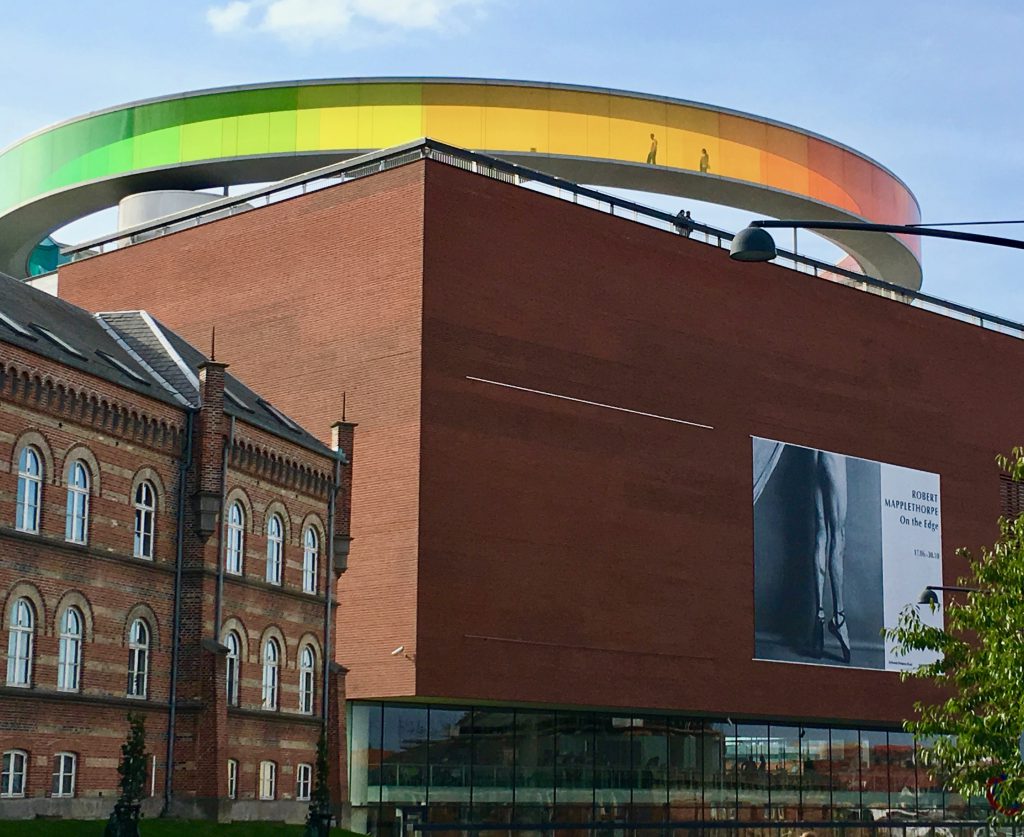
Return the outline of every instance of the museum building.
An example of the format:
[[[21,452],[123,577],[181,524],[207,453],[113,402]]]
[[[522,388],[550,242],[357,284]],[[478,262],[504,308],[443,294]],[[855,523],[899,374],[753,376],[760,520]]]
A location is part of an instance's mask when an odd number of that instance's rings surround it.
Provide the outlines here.
[[[544,194],[542,176],[423,141],[321,174],[260,207],[167,228],[161,236],[67,263],[56,277],[60,296],[94,311],[141,305],[195,342],[216,327],[218,346],[282,408],[308,426],[324,426],[344,400],[360,420],[360,467],[354,475],[350,567],[341,580],[336,659],[347,668],[349,789],[353,828],[387,835],[401,823],[420,830],[700,827],[857,826],[866,822],[951,821],[983,816],[924,772],[901,722],[928,690],[905,681],[880,629],[927,584],[950,582],[964,569],[951,547],[990,543],[1007,496],[994,456],[1020,440],[1006,374],[1023,349],[1018,337],[919,306],[931,297],[842,274],[826,278],[784,266],[733,262],[710,229],[682,236],[665,213],[643,212],[563,181]],[[822,554],[816,543],[814,491],[845,495],[845,550]]]
[[[106,818],[118,797],[118,766],[131,712],[145,719],[147,759],[143,815],[303,821],[310,803],[318,738],[327,723],[329,745],[340,764],[344,747],[344,672],[330,663],[337,634],[337,599],[331,593],[347,559],[353,424],[337,422],[330,448],[236,378],[143,310],[94,314],[0,274],[0,641],[4,655],[0,686],[0,819]],[[332,797],[341,805],[345,779],[335,771]]]

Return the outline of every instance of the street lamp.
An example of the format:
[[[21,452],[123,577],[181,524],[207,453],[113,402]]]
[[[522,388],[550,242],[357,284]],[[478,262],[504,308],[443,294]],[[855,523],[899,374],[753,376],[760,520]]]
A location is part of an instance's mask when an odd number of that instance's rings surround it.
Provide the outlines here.
[[[981,592],[979,588],[956,586],[927,585],[918,598],[918,604],[934,606],[939,604],[939,600],[936,591],[963,592]]]
[[[773,260],[777,255],[774,239],[766,229],[796,229],[875,232],[945,238],[1020,249],[1024,249],[1024,241],[994,236],[914,225],[899,225],[853,222],[801,220],[754,220],[734,237],[730,247],[730,258],[741,261],[761,262]]]

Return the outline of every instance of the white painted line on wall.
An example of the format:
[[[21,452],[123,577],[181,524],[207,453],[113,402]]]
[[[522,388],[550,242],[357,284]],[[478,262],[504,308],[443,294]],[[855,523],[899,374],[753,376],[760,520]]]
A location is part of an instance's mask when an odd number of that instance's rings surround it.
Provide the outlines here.
[[[677,418],[660,415],[609,404],[582,399],[566,395],[533,389],[502,382],[467,375],[465,379],[510,389],[586,405],[603,408],[639,416],[681,424],[701,429],[714,430],[713,426]]]

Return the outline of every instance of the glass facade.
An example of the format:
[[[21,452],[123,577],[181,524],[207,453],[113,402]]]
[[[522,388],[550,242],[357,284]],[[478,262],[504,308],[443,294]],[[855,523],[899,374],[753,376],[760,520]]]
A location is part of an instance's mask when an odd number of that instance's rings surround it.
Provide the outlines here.
[[[659,823],[681,828],[757,829],[763,835],[778,834],[785,823],[816,824],[816,831],[870,829],[895,821],[905,824],[982,818],[986,811],[972,809],[919,767],[915,739],[901,731],[709,720],[682,716],[581,711],[354,702],[349,706],[350,785],[354,830],[381,835],[397,835],[413,821],[425,824],[426,833],[484,828],[488,831],[617,831],[616,824],[628,824],[639,833],[657,832]]]

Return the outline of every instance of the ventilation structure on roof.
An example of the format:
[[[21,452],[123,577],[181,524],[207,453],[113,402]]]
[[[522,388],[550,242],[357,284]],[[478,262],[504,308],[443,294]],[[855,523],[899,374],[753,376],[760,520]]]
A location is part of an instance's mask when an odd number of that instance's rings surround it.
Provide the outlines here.
[[[262,399],[258,399],[257,403],[274,417],[282,425],[295,432],[300,432],[301,428],[293,421],[276,408]]]
[[[54,345],[75,357],[88,362],[88,357],[84,354],[48,329],[35,323],[30,323],[29,327],[41,335]]]
[[[246,412],[250,413],[254,412],[243,400],[229,389],[225,388],[224,394],[228,401],[238,408]]]
[[[151,382],[116,358],[101,350],[96,350],[96,354],[120,372],[132,380],[142,385],[149,386]]]
[[[37,338],[23,326],[2,312],[0,312],[0,322],[14,333],[22,337],[35,341]]]

